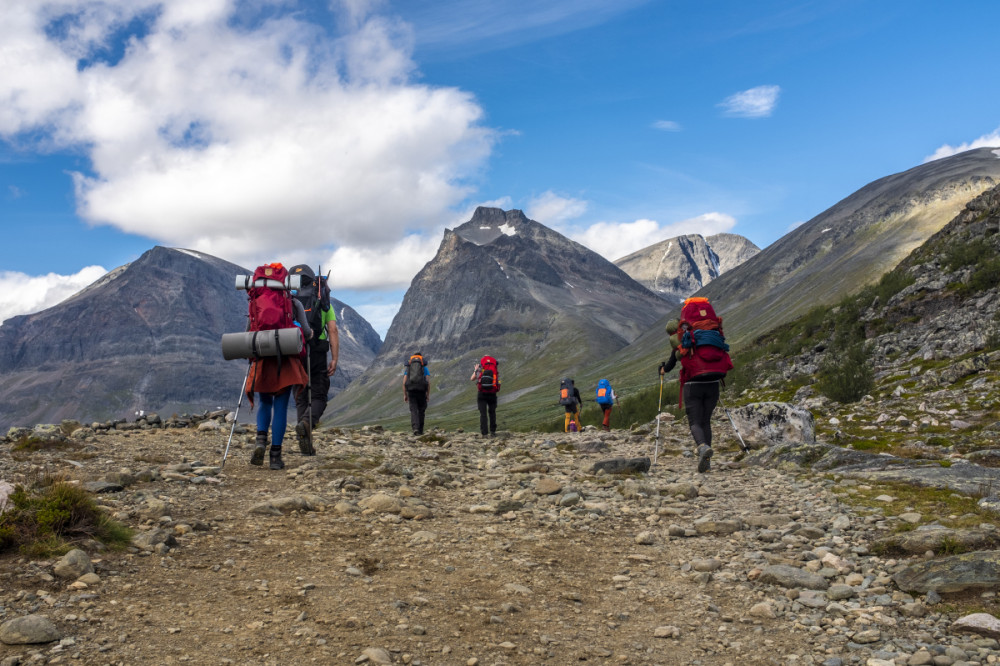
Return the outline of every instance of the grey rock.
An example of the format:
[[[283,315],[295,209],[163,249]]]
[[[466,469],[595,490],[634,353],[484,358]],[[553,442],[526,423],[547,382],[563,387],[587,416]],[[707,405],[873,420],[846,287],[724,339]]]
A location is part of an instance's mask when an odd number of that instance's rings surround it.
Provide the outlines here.
[[[138,534],[133,537],[132,542],[134,546],[143,550],[154,550],[156,546],[163,545],[169,548],[173,548],[177,546],[177,542],[172,533],[166,530],[160,529],[155,529],[147,532],[143,532]]]
[[[991,548],[1000,542],[1000,535],[982,530],[957,530],[940,527],[935,527],[931,529],[918,529],[900,534],[891,536],[876,542],[876,545],[891,551],[896,550],[912,555],[921,555],[927,551],[940,552],[946,543],[951,547],[958,546],[964,551],[973,551]]]
[[[83,551],[79,549],[73,549],[67,553],[57,561],[53,568],[53,572],[57,577],[67,579],[76,579],[88,573],[93,573],[94,569],[91,561],[88,555]]]
[[[965,632],[977,634],[989,638],[1000,639],[1000,621],[993,615],[986,613],[976,613],[962,617],[951,624],[951,631],[954,633],[960,633]]]
[[[591,469],[594,474],[602,471],[613,474],[644,473],[648,472],[652,461],[648,457],[628,458],[615,458],[596,462]]]
[[[994,590],[1000,587],[1000,551],[984,551],[964,554],[912,564],[894,575],[893,579],[901,590],[908,592],[928,593],[932,591],[941,594],[980,590]],[[928,598],[929,604],[933,602]]]
[[[809,411],[787,403],[773,402],[754,403],[730,410],[731,417],[745,441],[767,445],[777,443],[787,443],[810,444],[815,442],[815,425],[813,416]]]
[[[764,568],[758,579],[762,583],[776,585],[791,589],[798,588],[816,590],[826,590],[829,585],[828,581],[822,576],[788,565],[772,565]]]
[[[107,481],[90,481],[82,484],[82,487],[89,492],[96,494],[116,493],[124,490],[124,488],[121,484]]]
[[[0,642],[11,645],[50,643],[61,639],[62,635],[56,626],[45,617],[38,615],[26,615],[9,620],[0,625]]]

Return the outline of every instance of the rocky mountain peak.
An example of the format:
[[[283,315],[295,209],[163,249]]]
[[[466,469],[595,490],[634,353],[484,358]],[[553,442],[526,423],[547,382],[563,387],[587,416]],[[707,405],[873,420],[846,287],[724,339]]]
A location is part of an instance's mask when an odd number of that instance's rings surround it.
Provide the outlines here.
[[[636,280],[671,303],[679,303],[725,272],[734,268],[760,251],[750,240],[736,234],[717,234],[706,238],[696,233],[667,239],[617,260],[614,263]]]

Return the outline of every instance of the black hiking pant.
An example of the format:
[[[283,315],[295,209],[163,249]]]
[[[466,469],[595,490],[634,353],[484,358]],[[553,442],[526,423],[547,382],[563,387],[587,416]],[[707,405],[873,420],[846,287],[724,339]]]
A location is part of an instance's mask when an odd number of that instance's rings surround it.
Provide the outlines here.
[[[712,443],[712,435],[710,421],[713,412],[718,402],[720,394],[720,385],[718,381],[707,382],[687,381],[683,389],[683,398],[686,414],[689,421],[690,429],[696,445],[706,444],[711,447]]]
[[[425,413],[427,406],[427,394],[425,389],[413,391],[407,391],[408,397],[408,403],[410,408],[411,424],[412,429],[415,434],[423,434],[424,427]]]
[[[497,427],[496,420],[497,393],[490,393],[478,392],[477,399],[477,405],[480,415],[480,430],[482,435],[492,434],[496,432]]]
[[[307,421],[309,417],[310,398],[309,394],[311,389],[312,420],[311,427],[317,426],[327,406],[330,384],[330,378],[327,373],[329,342],[325,340],[319,340],[309,344],[309,375],[310,386],[296,395],[297,422]]]

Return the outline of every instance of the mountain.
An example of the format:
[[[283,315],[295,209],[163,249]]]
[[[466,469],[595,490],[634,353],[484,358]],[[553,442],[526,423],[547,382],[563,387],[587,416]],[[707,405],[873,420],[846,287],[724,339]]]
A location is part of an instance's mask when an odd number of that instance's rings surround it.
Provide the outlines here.
[[[220,335],[246,329],[247,296],[234,288],[234,277],[251,271],[207,254],[155,246],[134,262],[116,269],[72,297],[42,312],[7,319],[0,328],[0,427],[56,421],[67,418],[89,421],[129,415],[139,408],[164,414],[235,406],[247,365],[242,361],[223,361],[220,348]],[[344,388],[350,380],[361,374],[379,348],[379,338],[364,319],[338,300],[336,306],[341,335],[340,367],[332,382],[336,391]]]
[[[705,286],[698,294],[709,297],[727,323],[727,336],[735,341],[749,339],[818,305],[830,304],[877,280],[956,216],[970,200],[1000,182],[1000,157],[993,148],[981,148],[925,164],[872,182],[776,241],[754,257]]]
[[[527,217],[520,211],[479,207],[469,222],[446,232],[436,255],[415,277],[386,336],[383,347],[365,374],[332,403],[334,419],[352,422],[404,414],[399,375],[406,357],[418,350],[431,360],[433,408],[461,398],[460,408],[475,407],[474,388],[468,379],[476,360],[485,352],[500,359],[501,403],[542,388],[557,386],[559,378],[588,362],[625,347],[669,309],[669,305],[598,254]],[[538,400],[549,400],[549,393],[538,393]]]
[[[735,234],[719,234],[707,237],[693,234],[668,239],[637,251],[613,262],[620,268],[636,280],[671,303],[679,303],[723,273],[732,269],[759,253],[760,249],[745,237]]]

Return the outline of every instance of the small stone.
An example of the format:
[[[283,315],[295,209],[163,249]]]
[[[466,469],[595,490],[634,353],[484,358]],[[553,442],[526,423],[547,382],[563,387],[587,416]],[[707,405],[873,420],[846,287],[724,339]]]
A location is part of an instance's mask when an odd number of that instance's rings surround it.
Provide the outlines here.
[[[635,543],[639,545],[653,545],[655,542],[655,537],[653,533],[649,531],[643,531],[636,535],[635,539]]]
[[[749,616],[767,619],[773,619],[777,617],[777,614],[773,605],[771,602],[760,602],[751,607],[749,611]]]
[[[85,552],[79,549],[72,549],[56,562],[52,572],[58,577],[69,579],[78,579],[85,574],[93,572],[93,566],[89,557]]]
[[[670,625],[658,626],[654,631],[654,637],[661,638],[670,638],[675,639],[680,637],[680,630],[676,627]]]
[[[553,495],[561,492],[563,488],[559,482],[549,477],[543,477],[537,481],[534,490],[535,494],[540,496]]]
[[[374,664],[384,665],[393,663],[389,652],[382,648],[367,648],[362,653],[361,657]],[[365,662],[356,660],[355,663],[363,663]]]
[[[869,644],[878,642],[881,638],[881,631],[878,629],[871,629],[857,632],[852,639],[857,643],[862,644]]]

